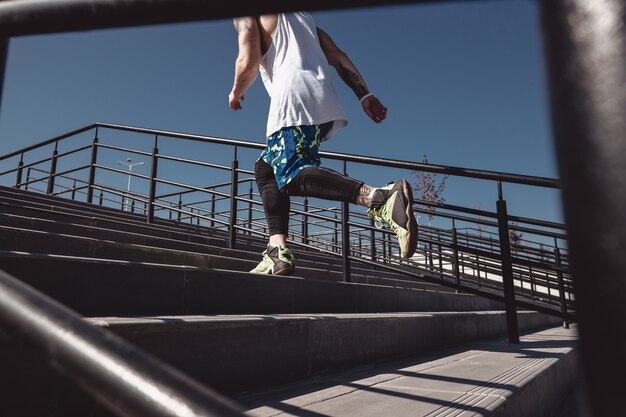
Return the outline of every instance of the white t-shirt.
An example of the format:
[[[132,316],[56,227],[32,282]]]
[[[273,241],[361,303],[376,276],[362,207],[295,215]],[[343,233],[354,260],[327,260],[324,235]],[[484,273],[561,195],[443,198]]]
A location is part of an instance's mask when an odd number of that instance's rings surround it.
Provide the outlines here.
[[[315,21],[309,13],[302,12],[278,14],[278,22],[272,44],[262,59],[260,66],[260,72],[265,87],[271,99],[267,125],[267,137],[283,127],[320,124],[333,121],[333,126],[326,136],[326,140],[347,125],[347,119],[345,109],[338,99],[334,87],[330,66],[320,46]]]

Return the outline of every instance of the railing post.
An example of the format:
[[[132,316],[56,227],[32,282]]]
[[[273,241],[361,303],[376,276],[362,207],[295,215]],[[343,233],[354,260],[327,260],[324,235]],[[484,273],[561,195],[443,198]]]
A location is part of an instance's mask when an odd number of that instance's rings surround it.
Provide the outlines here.
[[[135,207],[136,201],[134,197],[133,198],[131,202],[131,213],[134,213],[135,211]]]
[[[31,175],[31,171],[32,167],[29,167],[27,170],[26,180],[26,184],[24,185],[24,189],[27,190],[28,190],[29,185],[28,182],[30,181]]]
[[[87,193],[87,203],[92,203],[93,199],[93,189],[95,178],[95,172],[97,160],[98,138],[98,127],[96,127],[94,137],[92,143],[92,152],[89,173]],[[102,193],[101,191],[100,201],[100,205],[102,205]]]
[[[180,221],[182,216],[181,209],[182,211],[182,194],[179,194],[178,209],[178,211],[177,220]]]
[[[47,194],[51,195],[54,191],[55,180],[57,164],[58,154],[58,142],[59,141],[55,142],[55,148],[53,152],[51,163],[49,178],[48,183]]]
[[[308,236],[308,199],[305,195],[304,200],[304,204],[303,211],[304,211],[302,227],[303,242],[304,244],[308,244],[309,243]]]
[[[76,180],[74,180],[73,183],[73,185],[71,197],[72,200],[75,200],[76,186]]]
[[[214,227],[215,225],[215,223],[213,219],[215,218],[216,198],[214,193],[212,193],[211,202],[211,216],[210,227]],[[215,192],[215,190],[213,187],[213,191]]]
[[[5,38],[0,38],[0,99],[1,101],[5,75],[5,71],[9,45],[9,39]],[[0,107],[1,109],[1,102]]]
[[[20,162],[19,160],[17,171],[15,188],[16,188],[20,189],[22,180],[24,162],[23,161],[23,153],[22,151],[20,158]],[[26,186],[25,190],[26,188],[27,190],[27,184]],[[27,181],[25,182],[28,182],[28,178]]]
[[[497,205],[498,223],[501,263],[507,325],[508,339],[511,344],[519,344],[519,337],[514,287],[511,251],[509,238],[508,217],[506,201],[502,198],[502,192],[501,183],[498,181],[499,198],[496,204]]]
[[[102,206],[103,204],[103,192],[101,189],[99,199],[99,205]]]
[[[350,272],[350,241],[349,220],[350,216],[349,209],[349,201],[342,201],[342,254],[343,274],[345,282],[351,282]],[[343,175],[347,175],[347,163],[344,159],[343,164]]]
[[[153,223],[154,219],[154,205],[156,190],[156,183],[158,163],[158,135],[155,135],[154,146],[152,154],[151,167],[150,183],[149,192],[149,196],[147,212],[147,223]]]
[[[250,201],[248,205],[248,223],[249,235],[252,235],[252,208],[253,206],[251,201]],[[249,192],[249,200],[253,200],[252,199],[253,197],[253,188],[252,183],[250,183]]]
[[[235,229],[237,217],[237,204],[238,182],[238,167],[237,152],[237,148],[235,145],[234,155],[234,159],[231,165],[231,189],[230,208],[229,231],[229,249],[236,249],[236,229]]]
[[[384,232],[381,232],[382,253],[382,260],[385,265],[387,262],[387,250],[386,245],[387,247],[386,240],[386,236]]]
[[[334,218],[335,220],[333,224],[334,225],[333,238],[333,251],[338,252],[337,246],[338,244],[338,215],[336,211],[334,213]]]
[[[370,244],[371,242],[370,253],[371,261],[375,262],[376,256],[376,250],[375,233],[374,226],[375,228],[375,223],[373,219],[370,219],[370,226],[372,227],[370,230]]]
[[[459,259],[458,244],[457,229],[453,225],[452,232],[452,236],[453,258],[453,274],[457,285],[460,285]],[[457,288],[456,293],[459,293],[459,290]]]
[[[349,224],[349,202],[344,201],[342,204],[342,254],[343,274],[345,282],[351,282],[350,271],[350,247]]]
[[[567,308],[567,303],[566,301],[564,284],[562,271],[560,270],[562,265],[561,258],[561,254],[558,247],[554,249],[556,265],[558,269],[557,274],[559,293],[560,300],[561,306],[561,312],[563,316],[563,328],[569,329],[569,322],[567,318],[566,318],[568,313]]]

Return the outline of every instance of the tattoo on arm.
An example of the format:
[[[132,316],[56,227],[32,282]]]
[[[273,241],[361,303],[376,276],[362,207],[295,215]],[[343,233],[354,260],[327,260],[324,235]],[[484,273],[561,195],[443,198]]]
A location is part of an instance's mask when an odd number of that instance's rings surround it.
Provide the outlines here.
[[[362,97],[369,92],[362,79],[359,74],[353,71],[349,68],[342,64],[340,64],[337,69],[338,72],[343,81],[354,91],[358,98]]]
[[[362,185],[356,200],[356,204],[369,208],[371,208],[371,199],[369,196],[373,189],[373,188],[367,185]]]
[[[246,32],[250,32],[252,31],[252,27],[248,24],[247,19],[244,17],[238,17],[234,18],[234,24],[236,29],[238,33]]]

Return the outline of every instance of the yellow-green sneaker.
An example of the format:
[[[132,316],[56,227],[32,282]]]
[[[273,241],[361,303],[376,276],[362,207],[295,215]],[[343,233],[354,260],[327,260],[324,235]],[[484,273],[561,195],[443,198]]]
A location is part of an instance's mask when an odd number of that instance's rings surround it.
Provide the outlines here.
[[[417,245],[417,223],[413,211],[413,197],[410,185],[405,179],[399,181],[390,183],[386,186],[381,188],[376,188],[371,195],[371,207],[367,213],[369,217],[377,222],[376,226],[381,228],[383,223],[388,224],[392,230],[396,233],[402,257],[409,258],[414,255]]]
[[[295,269],[295,258],[290,249],[281,247],[268,245],[267,249],[263,253],[263,260],[252,270],[250,272],[254,273],[276,275],[290,275],[294,273]]]

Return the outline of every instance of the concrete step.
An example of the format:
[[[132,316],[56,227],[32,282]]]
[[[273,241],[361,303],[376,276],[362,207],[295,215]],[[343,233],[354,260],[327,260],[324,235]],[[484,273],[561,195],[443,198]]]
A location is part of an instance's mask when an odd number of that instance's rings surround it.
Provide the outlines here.
[[[241,316],[169,316],[126,318],[114,317],[96,317],[87,319],[96,325],[105,327],[209,386],[227,395],[268,387],[313,376],[319,381],[325,372],[403,357],[409,357],[487,338],[500,336],[506,332],[504,312],[499,311],[462,313],[450,312],[372,314],[263,315]],[[13,393],[26,388],[31,400],[27,407],[33,407],[41,400],[48,406],[56,401],[71,405],[74,413],[85,406],[81,413],[71,415],[106,415],[106,413],[91,413],[94,403],[70,385],[57,382],[38,364],[23,363],[28,357],[17,346],[0,337],[0,365],[4,371],[0,376],[0,387],[12,384]],[[462,358],[457,355],[449,358],[447,364],[466,361],[468,373],[454,381],[463,382],[499,374],[493,370],[505,360],[498,358],[498,364],[491,364],[488,357],[479,361],[474,354]],[[553,318],[532,312],[520,312],[520,326],[523,330],[549,326]],[[390,379],[388,375],[375,377],[379,384]],[[378,408],[376,415],[397,415]],[[510,347],[500,344],[499,351],[509,351]],[[348,415],[339,407],[334,415]],[[506,379],[498,383],[508,387],[510,382]],[[533,346],[525,354],[535,354]],[[264,407],[271,407],[272,401],[267,401]],[[14,376],[20,374],[17,385]],[[404,376],[399,370],[396,378]],[[58,411],[56,415],[70,415]]]
[[[256,387],[266,386],[318,374],[324,371],[413,354],[447,348],[471,341],[502,336],[506,333],[506,320],[504,311],[483,311],[479,312],[451,312],[348,314],[219,316],[172,316],[128,318],[102,317],[87,319],[95,324],[106,327],[201,381],[225,393],[241,392]],[[551,317],[533,312],[519,312],[521,331],[549,326],[556,321]]]
[[[114,230],[127,231],[149,235],[225,247],[228,242],[228,233],[218,229],[155,218],[155,224],[147,224],[145,218],[119,210],[101,207],[83,202],[77,202],[58,197],[28,192],[4,187],[0,192],[0,212],[58,221],[65,223],[70,223],[87,225]],[[266,239],[254,235],[238,234],[237,241],[237,248],[244,251],[259,254],[265,249]],[[342,265],[338,254],[324,254],[320,260],[320,252],[313,249],[302,248],[294,245],[299,253],[299,259],[312,260],[319,260],[325,264]],[[355,264],[357,268],[372,269],[371,266]],[[310,259],[307,254],[313,254]]]
[[[165,237],[147,235],[130,231],[121,231],[92,226],[4,213],[0,213],[0,250],[6,250],[107,258],[187,265],[208,266],[203,259],[208,255],[221,256],[230,263],[211,264],[215,268],[228,268],[231,264],[235,270],[248,271],[260,261],[260,252],[227,249],[219,239],[205,238],[203,243],[191,242]],[[451,290],[436,284],[417,281],[395,273],[384,271],[375,271],[366,267],[361,267],[355,262],[352,268],[353,281],[383,285],[428,289],[447,292]],[[329,273],[324,275],[329,279],[342,280],[341,260],[329,255],[314,254],[294,249],[296,256],[299,276],[320,278],[311,274],[308,269],[323,270]],[[172,261],[172,251],[190,252],[203,255],[195,261]],[[235,265],[231,260],[240,260],[243,262]],[[144,259],[140,258],[144,253],[148,257]],[[168,250],[159,252],[159,248]],[[114,224],[109,227],[118,226]]]
[[[410,311],[469,311],[502,309],[501,303],[467,294],[455,294],[413,289],[295,277],[268,276],[211,268],[157,264],[55,255],[0,252],[0,268],[65,304],[84,315],[125,315],[130,316],[149,315],[210,314],[336,313]]]
[[[0,212],[4,213],[49,220],[78,224],[87,225],[114,230],[133,232],[147,234],[154,236],[163,237],[185,241],[192,241],[201,243],[210,238],[209,236],[185,232],[173,227],[169,227],[141,222],[130,221],[122,218],[95,216],[88,213],[76,211],[68,211],[53,207],[42,205],[32,204],[24,205],[19,201],[8,201],[4,198],[0,200]]]
[[[63,198],[4,187],[0,189],[0,202],[27,208],[37,208],[54,213],[48,218],[53,219],[61,213],[70,214],[75,214],[103,220],[123,221],[124,224],[131,224],[142,227],[149,226],[148,230],[165,230],[193,235],[194,239],[198,236],[209,236],[228,242],[228,234],[226,230],[196,225],[155,217],[155,223],[147,225],[145,217],[116,209],[70,200]],[[240,249],[261,253],[265,249],[266,239],[254,235],[238,234],[238,245]],[[308,252],[307,248],[299,248],[303,252]],[[65,218],[60,218],[61,221],[66,221]],[[320,252],[313,250],[314,254]]]
[[[364,367],[346,372],[332,373],[297,383],[235,397],[246,408],[249,415],[258,417],[281,416],[371,417],[376,416],[411,417],[476,416],[507,417],[553,416],[574,384],[577,373],[576,348],[576,331],[558,328],[522,335],[520,345],[510,345],[503,339],[477,342],[459,348],[387,363]]]
[[[15,203],[19,201],[23,205],[28,206],[53,207],[58,211],[62,211],[80,213],[97,217],[122,219],[133,222],[146,223],[146,216],[142,214],[125,211],[120,208],[116,208],[88,203],[58,196],[53,196],[40,193],[22,190],[0,186],[0,201],[12,202]],[[175,227],[182,224],[182,228],[188,228],[191,230],[197,230],[196,225],[185,224],[158,217],[155,217],[155,223],[165,226]]]
[[[76,214],[98,218],[104,220],[114,220],[143,226],[148,225],[146,216],[117,209],[64,198],[10,188],[0,186],[0,202],[26,207],[45,209],[57,213]],[[219,229],[187,223],[155,216],[154,223],[148,224],[154,228],[197,235],[215,236],[221,239],[228,239],[227,231]],[[262,248],[264,239],[244,235],[239,237],[243,243],[250,241]]]

